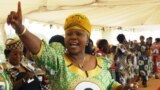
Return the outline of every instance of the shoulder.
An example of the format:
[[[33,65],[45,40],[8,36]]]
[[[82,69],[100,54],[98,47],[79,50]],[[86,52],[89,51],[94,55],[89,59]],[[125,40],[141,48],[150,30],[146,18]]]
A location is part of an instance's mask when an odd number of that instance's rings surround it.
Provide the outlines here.
[[[106,56],[98,56],[96,57],[97,63],[98,64],[103,66],[107,66],[107,68],[110,68],[112,64],[112,60],[111,60]]]
[[[62,51],[63,54],[65,50],[65,47],[63,46],[64,45],[58,42],[52,42],[54,43],[50,43],[49,46],[50,47],[54,49],[55,50]]]

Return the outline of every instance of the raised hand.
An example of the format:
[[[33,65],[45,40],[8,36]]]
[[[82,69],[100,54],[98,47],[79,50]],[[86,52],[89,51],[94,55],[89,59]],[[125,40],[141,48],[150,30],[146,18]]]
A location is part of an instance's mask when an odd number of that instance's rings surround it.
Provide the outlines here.
[[[7,18],[7,24],[10,25],[15,29],[17,33],[19,33],[23,31],[24,27],[22,24],[22,17],[21,4],[22,3],[18,2],[18,7],[17,12],[13,11],[11,11]]]
[[[22,26],[22,17],[21,4],[22,3],[18,2],[18,7],[17,12],[13,11],[11,11],[7,18],[7,23],[12,26],[15,30],[16,33],[20,38],[23,43],[23,44],[27,49],[28,47],[28,49],[31,53],[36,54],[38,53],[41,47],[41,43],[42,41],[36,36],[27,30],[24,26],[23,24]]]

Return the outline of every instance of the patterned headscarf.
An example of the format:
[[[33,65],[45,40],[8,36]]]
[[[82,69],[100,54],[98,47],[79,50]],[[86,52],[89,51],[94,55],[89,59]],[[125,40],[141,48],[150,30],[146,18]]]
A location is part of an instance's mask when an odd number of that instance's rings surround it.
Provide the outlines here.
[[[7,39],[5,44],[6,46],[6,50],[14,50],[20,48],[22,50],[23,50],[23,46],[22,42],[18,39],[8,38],[10,39]]]
[[[64,26],[64,30],[66,31],[70,29],[76,29],[76,30],[80,29],[84,30],[87,34],[89,36],[90,36],[91,30],[91,25],[89,19],[84,15],[77,13],[75,14],[73,14],[66,18]]]

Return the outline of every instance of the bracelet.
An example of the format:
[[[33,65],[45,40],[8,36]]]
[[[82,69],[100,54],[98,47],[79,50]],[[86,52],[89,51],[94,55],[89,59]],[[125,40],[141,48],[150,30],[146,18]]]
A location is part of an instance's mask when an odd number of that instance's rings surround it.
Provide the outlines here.
[[[19,34],[17,32],[18,36],[21,36],[25,34],[27,30],[25,27],[24,28],[23,32]]]

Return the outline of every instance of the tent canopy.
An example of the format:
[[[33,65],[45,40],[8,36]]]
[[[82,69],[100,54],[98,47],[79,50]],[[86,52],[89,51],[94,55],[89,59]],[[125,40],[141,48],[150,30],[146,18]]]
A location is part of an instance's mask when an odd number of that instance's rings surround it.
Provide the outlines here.
[[[52,24],[58,24],[63,25],[65,18],[70,14],[79,12],[84,14],[87,15],[91,22],[93,26],[125,26],[146,25],[151,25],[160,24],[160,0],[20,0],[21,2],[23,17],[31,20]],[[17,6],[18,0],[0,0],[0,12],[1,10],[0,17],[0,24],[1,24],[5,23],[7,16],[10,12],[10,11],[17,10]]]

